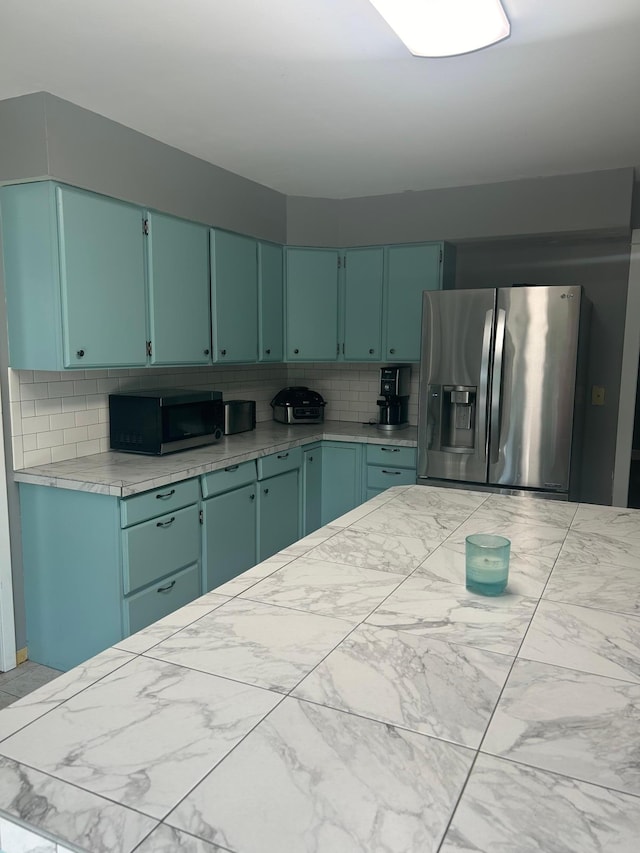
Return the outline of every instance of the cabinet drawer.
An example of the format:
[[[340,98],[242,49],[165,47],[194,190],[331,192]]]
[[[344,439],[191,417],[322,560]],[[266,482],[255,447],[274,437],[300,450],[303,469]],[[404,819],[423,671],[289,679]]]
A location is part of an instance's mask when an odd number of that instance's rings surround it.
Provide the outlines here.
[[[391,466],[368,466],[367,471],[367,488],[378,489],[385,489],[394,486],[415,484],[416,480],[416,473],[415,469],[404,469]]]
[[[243,486],[255,481],[256,477],[256,468],[255,461],[253,460],[235,465],[202,476],[202,496],[206,498]]]
[[[366,456],[368,464],[381,465],[396,467],[416,468],[416,448],[412,447],[403,446],[367,444]]]
[[[152,587],[136,594],[124,601],[124,625],[126,634],[134,633],[142,629],[195,599],[200,596],[200,563],[195,563],[156,584]]]
[[[257,464],[258,479],[260,480],[301,467],[302,461],[302,447],[298,447],[272,454],[258,459]]]
[[[124,593],[127,594],[200,559],[200,534],[199,511],[197,504],[123,530],[123,581]]]
[[[122,500],[120,505],[121,509],[121,527],[127,527],[170,512],[197,502],[200,498],[199,483],[197,478],[174,483]]]

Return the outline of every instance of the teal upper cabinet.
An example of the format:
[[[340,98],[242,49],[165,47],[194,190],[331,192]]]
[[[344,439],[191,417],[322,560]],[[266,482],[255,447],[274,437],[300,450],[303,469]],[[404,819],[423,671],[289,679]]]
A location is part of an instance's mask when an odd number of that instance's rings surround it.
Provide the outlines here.
[[[338,354],[338,277],[339,251],[332,249],[286,248],[286,361],[335,361]]]
[[[235,362],[256,362],[258,353],[258,287],[257,242],[248,237],[215,229],[211,229],[211,296],[213,335],[213,360],[221,364]]]
[[[146,364],[146,307],[142,211],[137,207],[104,197],[47,182],[4,187],[0,190],[11,366],[20,369],[51,369],[120,366],[141,366]]]
[[[258,360],[262,362],[282,362],[284,353],[283,342],[283,251],[281,246],[269,243],[258,242],[258,253],[259,339]]]
[[[422,294],[423,290],[436,290],[441,288],[441,271],[442,243],[400,246],[392,246],[388,248],[388,263],[386,297],[386,342],[384,358],[391,361],[418,361],[420,357]]]
[[[346,361],[380,361],[382,357],[381,339],[382,335],[382,312],[384,269],[384,251],[382,247],[346,250],[344,257],[343,336],[342,355]]]
[[[149,292],[149,314],[150,364],[207,364],[210,360],[209,257],[208,227],[158,213],[148,212],[147,261]]]

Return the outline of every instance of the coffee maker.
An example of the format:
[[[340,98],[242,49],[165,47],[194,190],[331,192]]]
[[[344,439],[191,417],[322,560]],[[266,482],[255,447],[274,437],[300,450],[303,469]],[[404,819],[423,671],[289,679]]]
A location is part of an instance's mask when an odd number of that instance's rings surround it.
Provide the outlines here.
[[[408,426],[408,405],[411,367],[407,365],[393,365],[380,368],[380,392],[381,398],[377,402],[379,409],[379,417],[377,427],[382,430],[397,430]]]

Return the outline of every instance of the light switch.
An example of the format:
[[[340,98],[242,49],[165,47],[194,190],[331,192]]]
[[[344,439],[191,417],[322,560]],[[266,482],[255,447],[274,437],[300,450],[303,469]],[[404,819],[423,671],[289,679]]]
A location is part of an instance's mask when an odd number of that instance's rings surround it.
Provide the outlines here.
[[[592,386],[591,401],[592,405],[597,406],[603,406],[605,402],[605,388],[602,386],[596,386]]]

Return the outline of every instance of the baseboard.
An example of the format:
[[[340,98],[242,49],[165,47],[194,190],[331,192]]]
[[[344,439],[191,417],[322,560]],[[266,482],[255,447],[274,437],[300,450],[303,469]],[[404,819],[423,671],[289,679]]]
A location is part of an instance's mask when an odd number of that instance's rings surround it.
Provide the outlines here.
[[[28,647],[23,648],[16,651],[16,665],[19,665],[27,661],[28,657]]]

